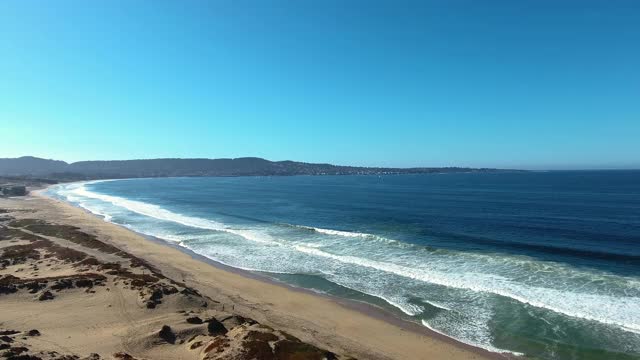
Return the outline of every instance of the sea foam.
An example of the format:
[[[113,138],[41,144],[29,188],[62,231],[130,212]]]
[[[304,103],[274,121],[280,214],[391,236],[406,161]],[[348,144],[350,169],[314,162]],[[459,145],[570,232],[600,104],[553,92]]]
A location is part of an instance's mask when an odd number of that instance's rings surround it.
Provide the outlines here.
[[[266,244],[278,244],[273,239],[266,235],[256,231],[239,229],[233,229],[221,223],[207,219],[189,216],[184,215],[167,210],[159,206],[139,201],[131,200],[120,197],[102,194],[90,191],[82,183],[82,185],[72,189],[70,193],[88,198],[97,199],[145,216],[151,217],[160,220],[177,223],[185,226],[216,231],[221,231],[237,235],[249,240]]]
[[[433,284],[478,292],[490,293],[510,298],[519,302],[571,316],[619,326],[622,330],[635,332],[640,331],[640,297],[617,297],[567,291],[561,291],[549,288],[526,287],[502,277],[491,274],[473,273],[444,273],[418,268],[411,268],[400,265],[352,256],[335,255],[316,248],[311,248],[297,245],[296,250],[303,252],[332,259],[341,262],[366,267]]]

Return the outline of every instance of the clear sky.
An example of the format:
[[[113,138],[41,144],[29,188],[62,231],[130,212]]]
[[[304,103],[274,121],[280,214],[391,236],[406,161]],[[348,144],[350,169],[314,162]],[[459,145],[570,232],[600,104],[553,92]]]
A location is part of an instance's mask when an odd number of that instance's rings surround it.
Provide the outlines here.
[[[31,155],[68,161],[166,157],[234,157],[249,156],[354,165],[407,166],[478,166],[524,168],[640,168],[640,0],[486,0],[361,1],[357,0],[222,1],[152,0],[57,1],[1,0],[0,5],[0,157]]]

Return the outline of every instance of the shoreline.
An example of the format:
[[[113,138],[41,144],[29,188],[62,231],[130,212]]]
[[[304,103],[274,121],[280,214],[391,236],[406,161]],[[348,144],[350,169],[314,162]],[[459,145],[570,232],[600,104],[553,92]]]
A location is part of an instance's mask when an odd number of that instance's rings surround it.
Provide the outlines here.
[[[33,190],[30,196],[23,200],[31,200],[39,199],[61,209],[63,213],[69,211],[73,212],[77,216],[81,215],[90,223],[100,222],[106,230],[117,228],[118,232],[123,231],[150,243],[187,256],[193,261],[203,264],[227,275],[236,275],[247,281],[256,281],[271,292],[284,292],[283,297],[289,296],[287,292],[298,294],[308,298],[330,303],[329,307],[338,307],[349,315],[366,318],[378,322],[382,322],[398,331],[400,335],[409,334],[416,338],[410,340],[415,350],[415,345],[419,344],[418,350],[434,350],[429,348],[438,348],[435,354],[429,351],[425,354],[425,359],[445,353],[447,358],[456,359],[514,359],[521,358],[516,354],[509,352],[502,353],[492,352],[483,348],[470,345],[430,329],[421,324],[401,318],[386,309],[366,302],[333,296],[283,282],[259,273],[230,266],[211,259],[186,248],[152,236],[136,232],[124,226],[110,222],[86,209],[64,201],[46,196],[44,192],[48,188]],[[386,359],[401,358],[385,352],[380,353],[375,351],[367,355],[375,358]],[[369,348],[375,344],[369,342],[356,347]],[[417,359],[424,358],[412,351],[407,353]],[[332,340],[325,344],[321,341],[322,345],[331,347]],[[146,260],[150,260],[143,255],[135,254]],[[177,264],[169,263],[163,265],[174,266]],[[198,273],[189,275],[193,277],[198,277]],[[193,287],[206,292],[197,285]],[[395,345],[395,344],[377,344],[376,345]],[[356,354],[361,352],[354,348]],[[237,296],[242,296],[241,291]],[[154,261],[150,263],[157,265]]]
[[[286,288],[288,290],[302,293],[313,296],[324,298],[346,308],[399,327],[403,330],[410,331],[420,335],[424,335],[471,351],[477,352],[482,355],[489,355],[493,359],[518,359],[519,355],[507,351],[503,353],[493,352],[486,349],[468,344],[431,329],[416,322],[403,319],[394,314],[388,309],[365,302],[336,296],[293,285],[261,274],[257,272],[234,267],[217,261],[195,252],[187,248],[174,244],[162,239],[145,234],[137,232],[120,225],[108,222],[109,223],[121,227],[138,235],[163,246],[167,246],[187,254],[197,261],[203,262],[218,269],[236,274],[246,278],[266,283],[270,285]],[[100,218],[98,215],[92,213],[86,209],[82,209],[92,216]]]

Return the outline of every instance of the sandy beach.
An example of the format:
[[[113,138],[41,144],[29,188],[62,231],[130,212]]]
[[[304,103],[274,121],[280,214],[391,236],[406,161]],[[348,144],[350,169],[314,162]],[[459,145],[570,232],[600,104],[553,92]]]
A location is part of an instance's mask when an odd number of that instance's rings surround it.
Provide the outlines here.
[[[462,344],[432,332],[421,326],[396,319],[373,307],[315,294],[263,279],[259,276],[227,268],[107,222],[71,205],[36,194],[29,196],[0,200],[0,344],[3,353],[15,356],[29,354],[35,359],[107,358],[194,359],[497,359],[506,357]]]

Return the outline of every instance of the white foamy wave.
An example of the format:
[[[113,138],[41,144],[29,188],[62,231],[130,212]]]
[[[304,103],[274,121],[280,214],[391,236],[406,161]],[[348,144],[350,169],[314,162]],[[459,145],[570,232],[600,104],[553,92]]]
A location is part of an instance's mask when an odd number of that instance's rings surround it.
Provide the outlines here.
[[[595,294],[577,293],[548,288],[532,287],[525,286],[496,275],[477,273],[444,273],[427,269],[411,268],[400,265],[345,255],[336,255],[314,248],[296,245],[296,250],[305,253],[332,259],[341,262],[366,267],[412,279],[442,286],[498,295],[510,298],[522,303],[549,310],[569,316],[586,319],[617,326],[626,331],[640,331],[640,298],[634,297],[621,297]]]
[[[293,275],[298,274],[297,272],[281,271],[273,270],[271,269],[267,271],[261,268],[257,267],[239,265],[235,263],[223,260],[216,254],[209,251],[204,250],[198,251],[190,246],[185,244],[185,247],[190,250],[195,252],[223,265],[247,271],[259,272],[268,273],[288,275]]]
[[[334,235],[348,237],[356,237],[363,238],[374,237],[374,235],[365,233],[352,232],[336,230],[319,228],[312,227],[308,227],[308,228],[313,230],[316,232],[325,234],[330,235]]]
[[[93,214],[103,218],[105,221],[110,222],[112,221],[113,217],[105,212],[102,212],[96,209],[89,206],[84,202],[80,201],[76,198],[74,201],[77,205]]]
[[[470,345],[487,350],[493,352],[505,354],[511,354],[517,356],[524,356],[524,353],[515,352],[498,348],[488,344],[484,342],[480,343],[469,339],[464,338],[458,338],[450,335],[438,330],[430,325],[427,321],[421,320],[422,324],[430,330],[439,334]]]
[[[421,314],[425,310],[421,306],[409,303],[406,299],[397,297],[388,296],[384,294],[371,292],[364,289],[360,287],[355,287],[345,283],[339,280],[334,278],[332,282],[346,288],[357,291],[364,294],[384,300],[384,301],[403,312],[405,314],[411,316],[416,316]]]
[[[416,316],[420,314],[424,311],[423,307],[405,302],[401,303],[396,302],[385,297],[381,297],[387,302],[403,311],[406,314],[412,316]],[[377,296],[380,297],[382,296]]]
[[[360,289],[351,289],[361,292],[370,296],[376,297],[383,300],[389,304],[403,312],[405,314],[411,316],[416,316],[422,313],[425,309],[420,306],[409,303],[403,299],[402,300],[391,298],[391,297],[379,294],[369,293]],[[345,286],[340,284],[338,285]],[[345,287],[350,288],[346,286]]]
[[[282,244],[269,235],[261,231],[248,229],[233,229],[225,227],[223,231],[237,235],[242,237],[248,240],[259,243],[273,245],[282,245]]]
[[[188,240],[193,237],[188,236],[178,235],[169,234],[161,233],[162,234],[154,233],[149,233],[148,235],[164,240],[169,241],[174,243],[183,244],[185,240]]]
[[[186,226],[204,229],[220,231],[224,231],[224,225],[210,220],[187,216],[171,212],[156,205],[146,203],[138,201],[130,200],[124,198],[96,193],[89,191],[84,185],[71,190],[71,193],[85,197],[101,200],[126,209],[139,214],[161,220],[175,222]]]
[[[308,226],[300,225],[292,225],[295,227],[316,232],[317,233],[334,236],[338,236],[352,238],[360,238],[365,239],[376,240],[388,243],[403,244],[399,241],[372,234],[366,233],[354,232],[338,230],[328,229]]]
[[[70,189],[68,193],[87,198],[91,198],[103,201],[139,214],[161,220],[177,223],[185,226],[202,229],[217,231],[221,231],[237,235],[251,241],[275,245],[279,244],[274,239],[267,235],[255,230],[234,229],[216,221],[183,215],[165,209],[159,206],[147,203],[104,194],[96,193],[88,190],[84,185],[89,183],[83,183],[79,186]],[[80,202],[79,204],[88,210],[95,213],[96,210],[87,206]]]
[[[449,311],[453,310],[449,307],[444,305],[433,301],[425,300],[424,301],[430,305],[431,305],[435,307],[444,310]]]

